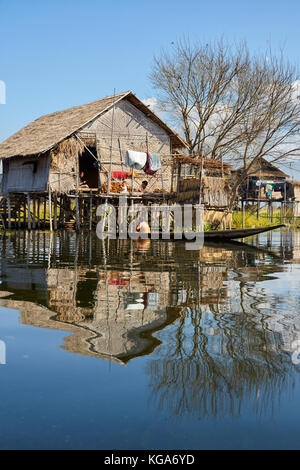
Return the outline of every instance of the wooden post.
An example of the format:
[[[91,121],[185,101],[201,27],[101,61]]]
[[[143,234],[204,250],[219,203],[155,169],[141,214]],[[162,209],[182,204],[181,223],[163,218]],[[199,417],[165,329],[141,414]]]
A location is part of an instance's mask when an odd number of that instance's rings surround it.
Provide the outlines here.
[[[287,194],[286,187],[286,183],[285,181],[284,188],[284,223],[286,223],[286,198]]]
[[[54,231],[58,230],[57,229],[57,196],[55,193],[54,198],[54,208],[53,225]]]
[[[36,227],[36,199],[37,198],[33,197],[32,204],[33,211],[32,224],[32,228],[35,229]]]
[[[8,216],[8,228],[11,229],[11,201],[10,196],[8,193],[7,200]]]
[[[58,224],[59,226],[63,226],[64,224],[64,214],[63,201],[63,197],[64,196],[60,195],[59,202],[59,208],[60,212],[59,215]]]
[[[19,203],[18,214],[18,227],[20,230],[21,226],[21,199]]]
[[[172,168],[171,179],[171,193],[173,193],[173,189],[174,183],[173,185],[174,181],[173,183],[174,175],[174,164],[172,164]]]
[[[181,163],[178,163],[177,181],[177,192],[178,194],[180,189],[180,185],[181,169]],[[201,192],[201,188],[200,186],[200,190]]]
[[[200,182],[199,199],[199,204],[203,203],[202,202],[202,189],[203,173],[203,156],[201,153],[201,163],[200,178]]]
[[[244,201],[242,198],[242,227],[244,230],[245,226],[245,208]]]
[[[93,201],[92,192],[91,190],[89,201],[90,205],[89,203],[89,229],[91,232],[92,228],[92,209]]]
[[[31,201],[30,196],[31,195],[27,194],[27,205],[28,221],[27,219],[28,226],[28,230],[31,230]]]
[[[131,185],[131,194],[133,194],[134,186],[134,170],[132,167]]]
[[[26,226],[26,211],[27,213],[26,204],[26,198],[24,199],[23,210],[23,226],[24,230]]]
[[[50,230],[52,233],[52,201],[51,188],[49,184],[49,222]]]
[[[38,196],[37,203],[37,224],[39,230],[40,228],[40,196]]]
[[[112,162],[113,143],[114,124],[115,108],[115,89],[114,92],[114,100],[112,114],[111,133],[110,152],[110,162],[108,179],[107,188],[107,194],[109,194],[111,190],[111,180]]]
[[[78,195],[76,195],[75,199],[76,215],[76,230],[79,230],[80,228],[80,221],[79,208]]]
[[[43,208],[44,212],[43,223],[44,229],[46,225],[46,218],[47,206],[47,202],[46,197],[44,197],[44,201]]]

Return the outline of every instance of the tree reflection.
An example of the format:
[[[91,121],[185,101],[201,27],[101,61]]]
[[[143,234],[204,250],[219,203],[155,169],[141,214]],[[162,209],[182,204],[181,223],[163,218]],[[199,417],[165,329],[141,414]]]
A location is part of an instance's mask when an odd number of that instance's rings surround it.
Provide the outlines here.
[[[291,362],[290,354],[280,349],[281,341],[280,335],[268,330],[262,322],[260,326],[251,317],[243,313],[222,314],[220,311],[211,317],[199,309],[188,309],[183,309],[180,321],[164,332],[163,341],[156,358],[148,362],[148,372],[150,376],[151,397],[160,411],[164,409],[178,416],[192,414],[202,418],[208,415],[216,417],[227,414],[239,416],[242,405],[249,407],[258,415],[271,410],[284,389],[293,385],[294,367]]]

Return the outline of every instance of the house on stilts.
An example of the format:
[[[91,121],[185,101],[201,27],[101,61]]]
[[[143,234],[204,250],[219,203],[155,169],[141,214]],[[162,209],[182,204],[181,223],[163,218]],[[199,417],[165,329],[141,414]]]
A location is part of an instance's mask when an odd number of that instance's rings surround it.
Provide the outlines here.
[[[200,194],[200,202],[204,203],[208,221],[225,210],[228,204],[228,186],[226,180],[231,166],[214,160],[188,157],[188,147],[185,141],[130,90],[86,104],[40,117],[0,144],[0,156],[3,172],[0,188],[0,217],[5,228],[48,228],[56,230],[59,226],[93,227],[97,222],[96,207],[105,201],[117,206],[120,195],[126,194],[130,202],[181,204],[188,202],[198,203]],[[190,197],[191,184],[196,197]],[[146,191],[143,184],[146,180]]]
[[[3,166],[3,173],[1,187],[1,203],[2,221],[8,225],[25,226],[31,229],[53,221],[53,229],[59,224],[67,223],[71,216],[76,217],[78,224],[85,222],[84,217],[90,211],[86,208],[94,207],[104,198],[111,198],[123,191],[125,182],[129,194],[142,197],[140,190],[143,180],[148,182],[147,190],[148,200],[152,194],[154,199],[170,191],[173,155],[187,148],[186,142],[130,91],[128,91],[83,105],[60,111],[39,118],[0,144],[0,156]],[[127,151],[159,155],[159,164],[156,171],[146,173],[138,167],[129,168],[126,159]]]

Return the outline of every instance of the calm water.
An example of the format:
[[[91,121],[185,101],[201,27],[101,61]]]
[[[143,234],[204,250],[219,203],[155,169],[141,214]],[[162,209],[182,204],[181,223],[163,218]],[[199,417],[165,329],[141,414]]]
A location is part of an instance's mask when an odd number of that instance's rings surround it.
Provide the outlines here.
[[[300,231],[269,234],[247,240],[247,244],[209,244],[199,251],[185,251],[184,243],[165,242],[101,241],[92,235],[67,232],[51,236],[47,233],[20,233],[3,236],[0,241],[0,339],[6,345],[6,364],[0,365],[0,448],[161,449],[211,449],[300,448],[300,368],[291,357],[300,347]]]

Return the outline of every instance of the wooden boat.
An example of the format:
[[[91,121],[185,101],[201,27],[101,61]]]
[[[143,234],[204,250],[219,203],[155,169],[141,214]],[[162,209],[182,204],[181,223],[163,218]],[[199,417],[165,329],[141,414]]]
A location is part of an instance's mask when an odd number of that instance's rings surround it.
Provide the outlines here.
[[[242,229],[227,230],[219,231],[212,231],[204,232],[204,237],[205,241],[208,240],[223,240],[227,239],[229,240],[245,238],[251,236],[259,234],[280,228],[285,227],[284,223],[279,225],[260,228]]]
[[[285,227],[284,223],[279,225],[260,228],[242,229],[227,230],[219,231],[212,231],[204,232],[204,240],[207,241],[211,240],[214,241],[220,241],[229,240],[240,239],[259,234],[280,228]],[[176,240],[174,232],[170,234],[170,239]],[[160,233],[158,238],[162,238],[162,234]],[[182,240],[185,240],[184,232],[182,238]],[[149,233],[149,239],[151,236]],[[189,240],[192,241],[194,240]]]

